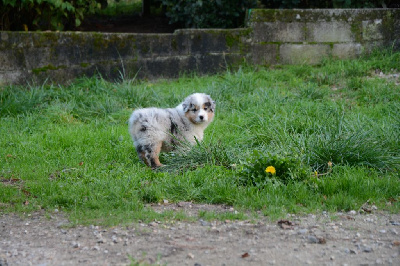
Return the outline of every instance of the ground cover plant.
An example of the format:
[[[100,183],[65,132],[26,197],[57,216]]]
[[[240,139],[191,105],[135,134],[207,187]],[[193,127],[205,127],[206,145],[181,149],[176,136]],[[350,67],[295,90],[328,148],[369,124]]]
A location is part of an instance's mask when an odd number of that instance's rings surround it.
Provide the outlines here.
[[[250,215],[265,215],[274,219],[290,213],[306,213],[320,211],[359,210],[367,201],[381,209],[398,212],[400,196],[399,162],[400,150],[400,102],[399,71],[400,53],[384,51],[353,60],[327,60],[315,67],[304,65],[267,68],[246,67],[211,76],[187,75],[175,80],[153,82],[129,80],[109,82],[99,77],[81,79],[68,86],[45,85],[13,86],[0,88],[0,213],[15,212],[23,213],[41,210],[50,213],[57,210],[67,213],[73,222],[87,224],[114,224],[130,222],[134,220],[173,219],[186,219],[184,214],[172,212],[157,213],[148,208],[148,203],[171,203],[183,201],[230,205],[241,212],[228,216],[233,219],[246,219]],[[205,130],[205,141],[186,153],[163,154],[161,158],[166,167],[158,171],[152,171],[139,161],[127,131],[127,120],[134,109],[147,106],[174,107],[193,91],[209,93],[217,103],[215,121]],[[226,218],[226,215],[202,213],[202,219]]]

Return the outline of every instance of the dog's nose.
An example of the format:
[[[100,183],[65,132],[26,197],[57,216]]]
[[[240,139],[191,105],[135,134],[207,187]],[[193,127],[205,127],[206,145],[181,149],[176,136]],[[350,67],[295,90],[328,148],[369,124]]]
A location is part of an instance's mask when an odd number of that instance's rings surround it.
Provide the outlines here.
[[[199,116],[199,119],[202,120],[204,119],[204,116]]]

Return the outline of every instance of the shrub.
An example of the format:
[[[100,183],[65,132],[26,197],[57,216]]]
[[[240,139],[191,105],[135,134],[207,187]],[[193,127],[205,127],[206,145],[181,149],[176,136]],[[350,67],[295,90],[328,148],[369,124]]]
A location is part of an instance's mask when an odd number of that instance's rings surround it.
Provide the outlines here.
[[[257,150],[254,150],[252,156],[248,158],[241,171],[241,176],[239,179],[240,184],[247,186],[255,186],[261,188],[272,182],[277,181],[286,184],[292,181],[302,181],[310,177],[311,171],[308,166],[303,165],[300,159],[296,156],[288,155],[283,156],[281,155],[268,153],[264,154]]]
[[[254,7],[257,5],[257,1],[253,0],[218,0],[212,1],[190,0],[183,1],[177,0],[163,0],[162,2],[166,9],[166,16],[170,19],[170,23],[180,23],[189,28],[235,28],[244,24],[245,9]]]
[[[2,14],[0,22],[0,29],[3,30],[63,30],[72,28],[80,25],[86,15],[94,13],[98,9],[107,4],[107,0],[72,0],[68,1],[64,0],[1,0],[2,4],[0,7],[0,14]]]

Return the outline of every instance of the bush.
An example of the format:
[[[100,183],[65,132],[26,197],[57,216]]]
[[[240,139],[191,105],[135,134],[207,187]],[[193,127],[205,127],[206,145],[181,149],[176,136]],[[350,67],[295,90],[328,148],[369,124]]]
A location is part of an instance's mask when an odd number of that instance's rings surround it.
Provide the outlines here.
[[[107,4],[107,0],[72,0],[68,1],[64,0],[1,0],[2,4],[0,7],[0,30],[26,30],[63,30],[72,28],[80,25],[86,15],[94,13],[98,9]]]
[[[166,15],[170,20],[170,24],[179,23],[188,28],[233,28],[241,26],[244,24],[245,11],[248,8],[256,7],[258,1],[252,0],[218,0],[212,1],[190,0],[183,1],[177,0],[163,0],[162,2],[166,9]]]

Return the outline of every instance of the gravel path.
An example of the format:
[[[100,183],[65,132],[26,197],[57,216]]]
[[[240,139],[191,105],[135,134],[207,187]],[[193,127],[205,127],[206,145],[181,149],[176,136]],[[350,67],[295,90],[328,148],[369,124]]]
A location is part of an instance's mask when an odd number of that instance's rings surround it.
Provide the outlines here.
[[[148,224],[136,222],[128,226],[118,226],[110,228],[95,226],[86,226],[68,227],[69,221],[60,213],[47,214],[35,213],[22,218],[16,215],[0,215],[0,266],[9,265],[128,265],[134,262],[138,265],[158,264],[179,265],[343,265],[400,265],[400,215],[381,212],[375,210],[371,213],[360,213],[353,211],[346,213],[325,213],[305,216],[289,215],[286,220],[271,222],[264,218],[257,221],[219,221],[209,222],[201,220],[194,222],[182,222],[178,221],[164,222],[154,221]],[[213,210],[219,212],[236,210],[222,206],[198,205],[187,203],[151,206],[157,211],[171,210],[183,210],[188,215],[197,215],[199,210]]]

